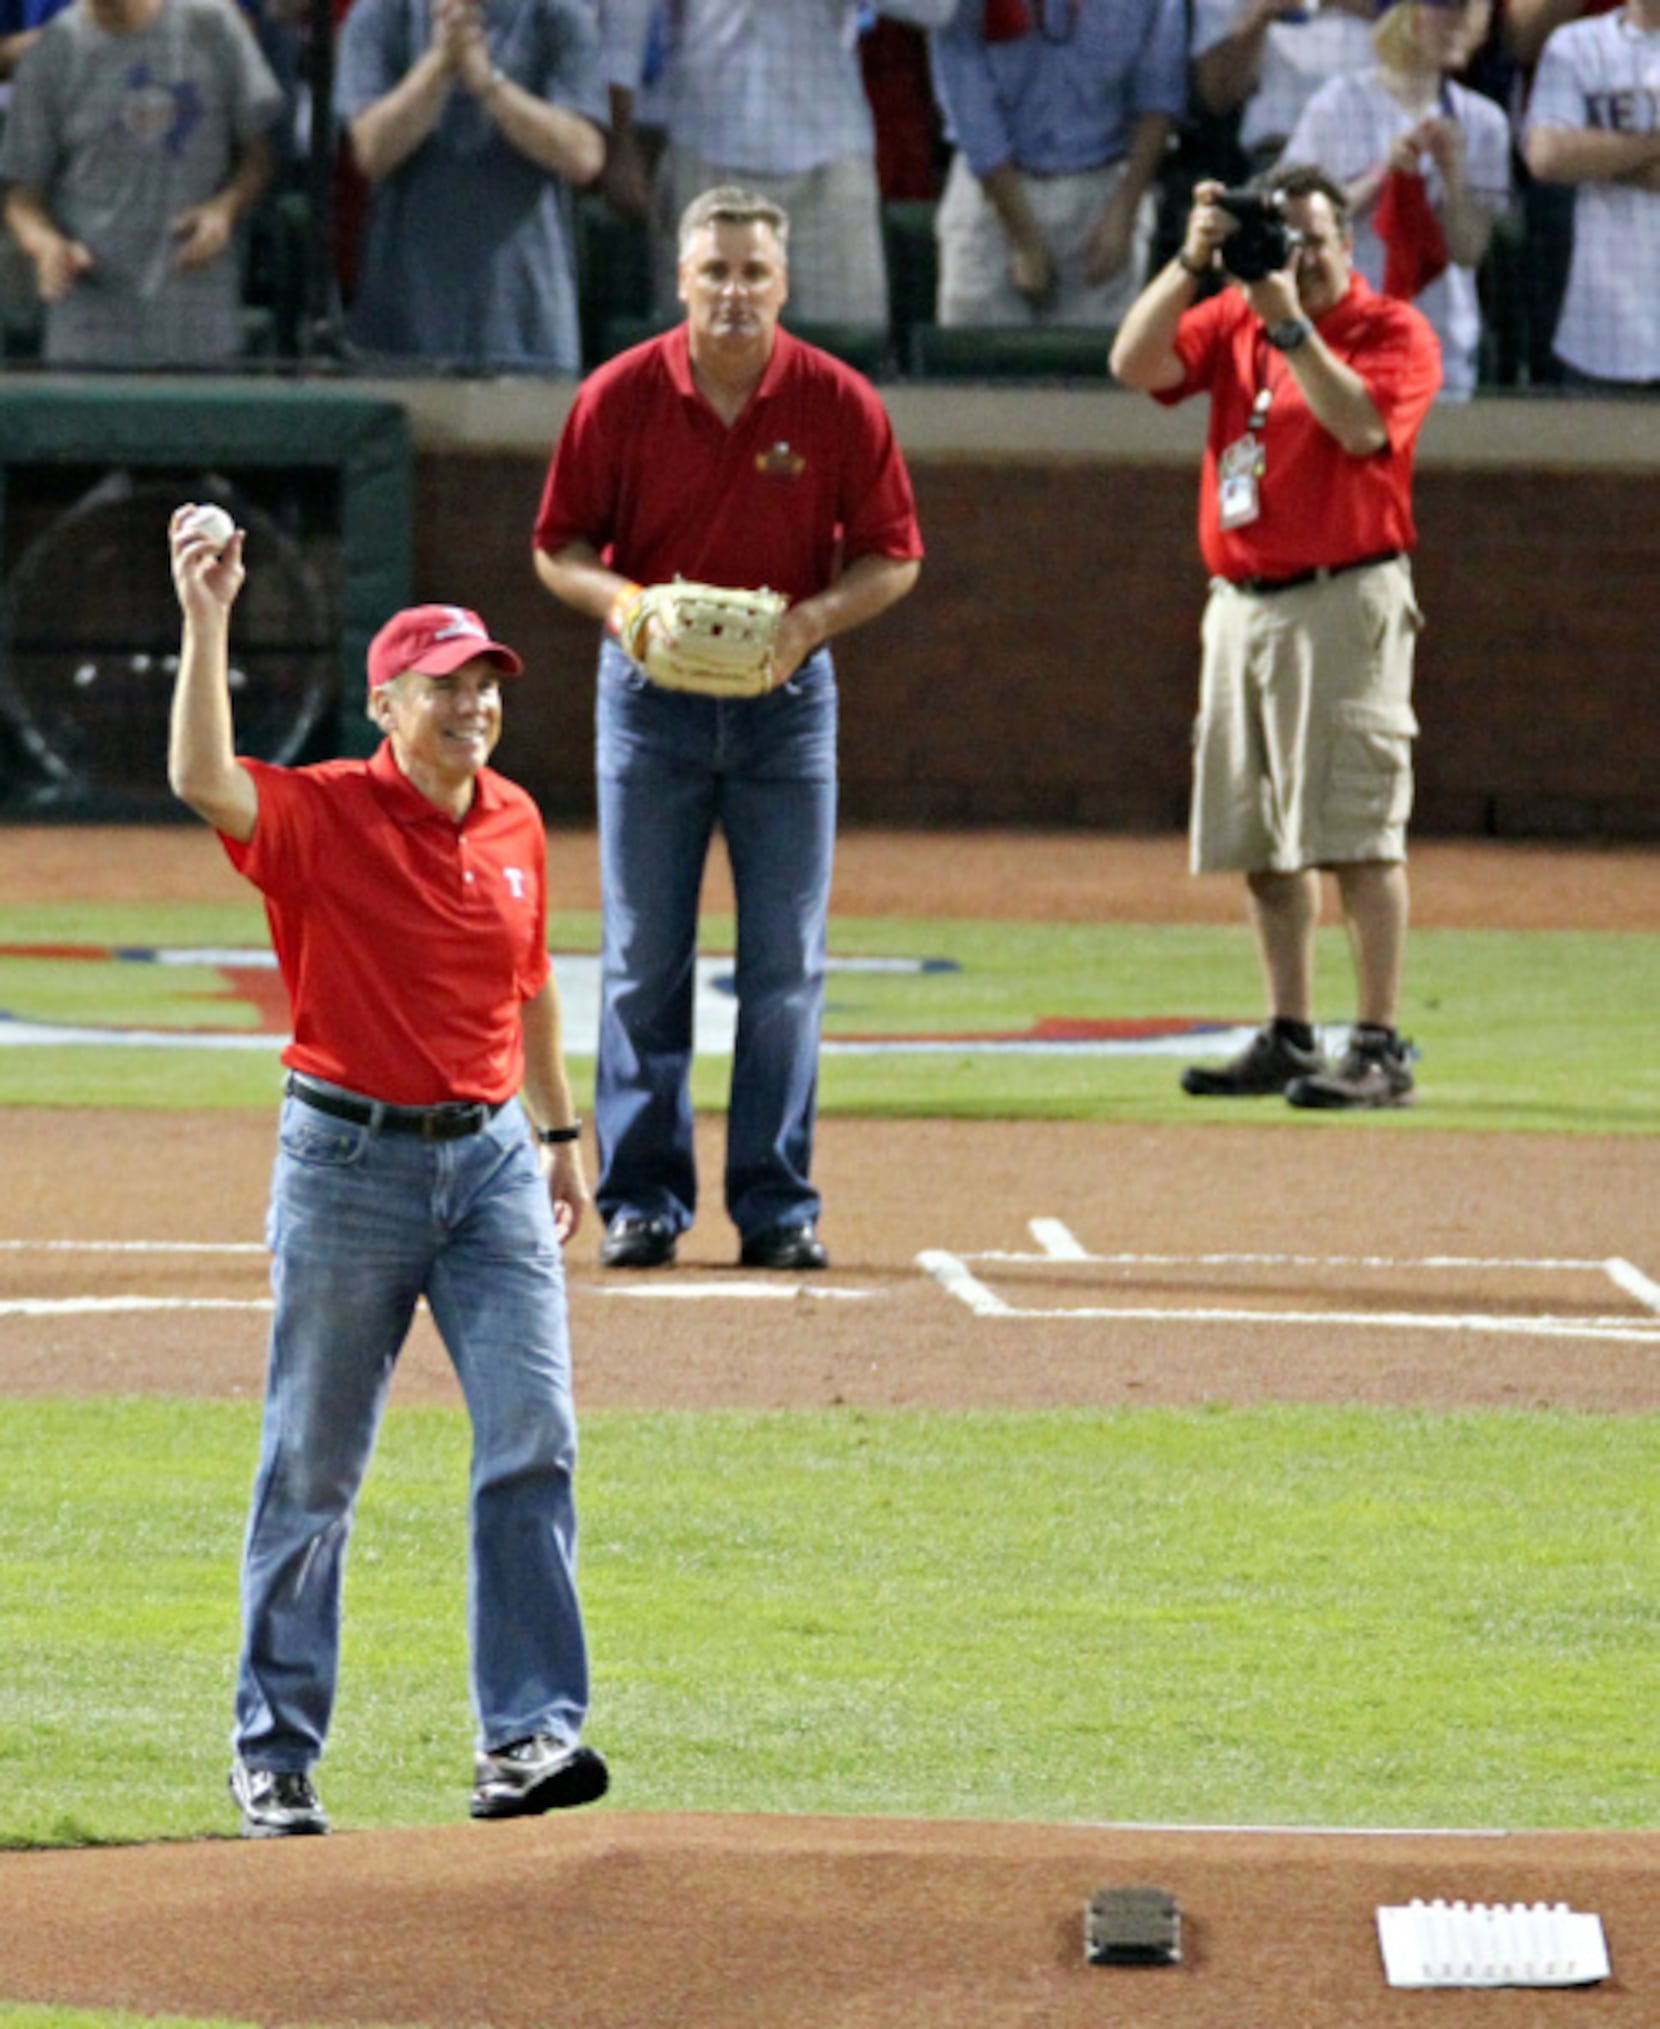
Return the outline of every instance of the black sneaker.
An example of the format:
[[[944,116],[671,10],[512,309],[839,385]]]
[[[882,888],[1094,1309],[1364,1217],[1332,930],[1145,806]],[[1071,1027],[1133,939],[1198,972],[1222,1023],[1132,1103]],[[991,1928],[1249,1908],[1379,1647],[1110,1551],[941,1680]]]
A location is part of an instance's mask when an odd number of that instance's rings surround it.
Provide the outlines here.
[[[1237,1056],[1217,1065],[1191,1065],[1182,1072],[1182,1090],[1193,1096],[1236,1097],[1270,1096],[1285,1093],[1294,1080],[1316,1076],[1326,1071],[1325,1061],[1318,1049],[1304,1049],[1269,1027],[1263,1027]]]
[[[605,1794],[609,1785],[608,1769],[601,1755],[593,1748],[540,1734],[476,1756],[471,1815],[481,1820],[529,1816],[591,1803]]]
[[[1358,1110],[1411,1106],[1414,1102],[1414,1077],[1410,1066],[1416,1051],[1408,1039],[1375,1034],[1355,1034],[1336,1068],[1327,1072],[1298,1078],[1287,1087],[1285,1096],[1292,1105],[1311,1109]]]
[[[621,1211],[610,1221],[599,1252],[600,1265],[609,1268],[651,1268],[672,1264],[676,1254],[676,1235],[669,1221],[662,1217]]]
[[[229,1778],[230,1791],[243,1817],[242,1836],[254,1838],[324,1835],[330,1831],[329,1821],[312,1780],[303,1772],[266,1770],[249,1767],[238,1758],[233,1764]]]
[[[745,1238],[741,1243],[740,1263],[742,1267],[786,1271],[819,1271],[829,1267],[828,1251],[817,1235],[812,1221],[771,1227]]]

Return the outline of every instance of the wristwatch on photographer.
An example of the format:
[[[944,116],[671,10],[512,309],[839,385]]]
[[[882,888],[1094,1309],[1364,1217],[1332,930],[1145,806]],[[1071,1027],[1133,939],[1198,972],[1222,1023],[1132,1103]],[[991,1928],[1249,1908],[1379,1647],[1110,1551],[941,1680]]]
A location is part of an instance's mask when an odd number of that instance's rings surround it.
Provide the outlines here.
[[[1313,332],[1314,327],[1311,321],[1305,317],[1295,317],[1282,322],[1265,326],[1265,336],[1269,345],[1282,352],[1290,352],[1303,344]]]

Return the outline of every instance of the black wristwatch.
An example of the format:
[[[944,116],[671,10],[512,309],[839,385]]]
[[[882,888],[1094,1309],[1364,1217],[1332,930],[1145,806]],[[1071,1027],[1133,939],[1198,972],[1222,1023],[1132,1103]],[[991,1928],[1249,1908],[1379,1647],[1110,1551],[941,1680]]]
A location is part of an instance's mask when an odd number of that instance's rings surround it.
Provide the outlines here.
[[[567,1126],[539,1126],[536,1131],[538,1143],[545,1146],[573,1143],[580,1140],[583,1122],[579,1119]]]
[[[1314,327],[1311,321],[1303,317],[1296,317],[1283,322],[1267,326],[1264,332],[1268,343],[1280,352],[1290,352],[1300,346],[1312,335]]]

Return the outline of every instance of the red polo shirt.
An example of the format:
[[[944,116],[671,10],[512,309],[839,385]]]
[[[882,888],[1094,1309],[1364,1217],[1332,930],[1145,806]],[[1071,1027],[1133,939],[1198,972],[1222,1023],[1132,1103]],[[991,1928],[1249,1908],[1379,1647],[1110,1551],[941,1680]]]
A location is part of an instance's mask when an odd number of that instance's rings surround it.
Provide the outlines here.
[[[277,961],[292,1004],[294,1035],[282,1058],[288,1066],[391,1104],[422,1107],[450,1100],[501,1102],[518,1092],[523,1078],[522,1003],[538,994],[551,969],[546,947],[545,832],[535,805],[526,793],[489,768],[479,774],[472,806],[459,826],[406,779],[385,742],[370,760],[342,760],[293,769],[248,761],[260,794],[256,829],[246,846],[220,835],[231,863],[263,892]]]
[[[1187,371],[1184,383],[1156,397],[1169,405],[1208,391],[1211,409],[1199,504],[1200,544],[1210,573],[1230,579],[1288,576],[1309,568],[1347,563],[1391,549],[1409,551],[1416,545],[1411,489],[1416,439],[1441,382],[1440,345],[1428,320],[1410,304],[1376,294],[1358,274],[1344,297],[1316,322],[1320,337],[1364,382],[1389,435],[1387,448],[1369,457],[1352,456],[1312,415],[1285,357],[1268,345],[1259,321],[1238,290],[1230,287],[1183,314],[1174,343]],[[1225,448],[1244,436],[1254,400],[1265,384],[1273,393],[1262,438],[1266,460],[1258,519],[1230,531],[1218,522],[1218,459]]]
[[[735,424],[727,427],[693,385],[685,324],[600,366],[581,386],[551,462],[534,534],[535,547],[551,554],[574,540],[592,544],[610,566],[643,585],[685,578],[728,586],[769,587],[797,601],[825,589],[844,566],[867,554],[919,559],[924,554],[910,479],[881,399],[861,374],[780,328],[763,380]]]

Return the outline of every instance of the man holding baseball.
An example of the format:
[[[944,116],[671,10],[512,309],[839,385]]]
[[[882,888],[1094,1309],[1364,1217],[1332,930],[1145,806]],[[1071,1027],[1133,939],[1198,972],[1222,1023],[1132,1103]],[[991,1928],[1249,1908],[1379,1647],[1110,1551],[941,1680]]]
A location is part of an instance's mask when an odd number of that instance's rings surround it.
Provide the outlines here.
[[[909,477],[880,398],[859,374],[779,326],[788,287],[786,213],[764,196],[723,185],[692,201],[679,224],[681,325],[601,366],[580,389],[550,467],[534,538],[536,571],[553,595],[608,626],[599,661],[596,764],[603,891],[603,981],[596,1092],[604,1266],[648,1268],[669,1263],[698,1203],[689,1086],[698,908],[703,870],[715,826],[723,830],[737,897],[737,1020],[724,1191],[745,1267],[810,1271],[827,1265],[811,1168],[836,800],[836,687],[827,641],[889,609],[915,585],[923,552]],[[770,588],[784,606],[773,633],[752,621],[761,649],[749,695],[678,664],[684,623],[671,617],[677,576],[714,588]]]
[[[217,829],[232,864],[262,891],[294,1019],[268,1222],[274,1299],[263,1438],[243,1564],[244,1644],[237,1678],[231,1786],[248,1837],[317,1834],[330,1828],[312,1778],[327,1736],[335,1692],[343,1568],[354,1508],[399,1352],[424,1296],[458,1374],[472,1422],[470,1629],[478,1738],[472,1815],[509,1818],[589,1802],[607,1788],[605,1762],[579,1738],[590,1694],[586,1645],[575,1579],[574,1424],[562,1249],[589,1203],[546,936],[544,827],[528,796],[486,766],[501,729],[501,685],[524,665],[465,608],[423,605],[395,615],[369,645],[368,713],[385,737],[374,757],[289,769],[235,756],[228,682],[229,622],[244,579],[243,536],[182,508],[169,533],[184,630],[170,728],[169,779],[176,794]]]
[[[1120,381],[1170,405],[1206,393],[1211,417],[1200,489],[1200,543],[1212,578],[1206,611],[1191,823],[1192,870],[1244,873],[1272,1018],[1236,1059],[1186,1070],[1183,1087],[1195,1096],[1283,1095],[1300,1107],[1366,1108],[1409,1104],[1414,1088],[1410,1048],[1395,1028],[1408,910],[1404,833],[1411,802],[1412,670],[1419,616],[1408,558],[1416,540],[1410,488],[1416,439],[1441,380],[1435,331],[1411,304],[1376,295],[1351,267],[1351,229],[1343,189],[1317,168],[1278,169],[1261,192],[1291,232],[1266,267],[1227,246],[1243,226],[1214,182],[1199,183],[1179,252],[1138,297],[1115,340],[1110,363]],[[1335,876],[1356,969],[1357,1018],[1342,1062],[1326,1066],[1311,1026],[1322,869]],[[1199,303],[1200,288],[1218,271],[1247,276]]]

